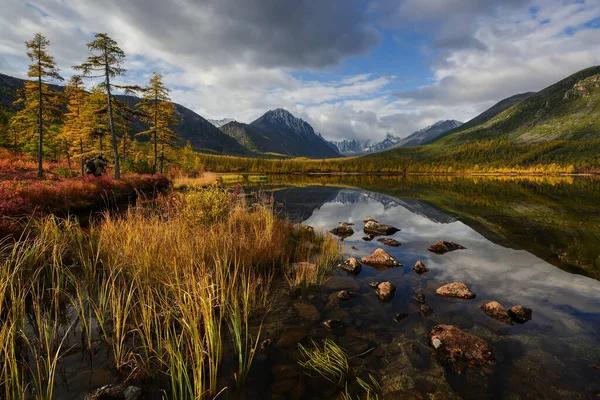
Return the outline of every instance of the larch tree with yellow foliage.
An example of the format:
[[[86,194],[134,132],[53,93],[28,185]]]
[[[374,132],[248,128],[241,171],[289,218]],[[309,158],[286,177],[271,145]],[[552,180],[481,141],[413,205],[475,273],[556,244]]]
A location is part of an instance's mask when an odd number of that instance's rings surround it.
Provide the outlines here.
[[[145,114],[144,120],[151,126],[147,131],[138,133],[138,135],[145,136],[150,136],[153,146],[153,173],[163,172],[165,157],[165,150],[173,147],[177,142],[178,138],[172,127],[176,125],[177,121],[175,107],[170,101],[169,94],[170,90],[162,83],[162,75],[155,72],[150,79],[148,86],[144,88],[144,92],[143,101],[137,105]],[[160,148],[160,157],[159,154],[159,146]]]
[[[70,147],[67,151],[68,158],[71,151],[78,155],[80,159],[80,171],[82,176],[84,176],[85,155],[84,146],[85,133],[84,126],[84,108],[88,95],[85,90],[82,78],[78,75],[73,75],[64,89],[68,99],[67,107],[69,112],[65,114],[63,130],[63,136]]]
[[[61,105],[62,101],[62,93],[50,90],[48,80],[55,80],[62,81],[63,79],[59,74],[54,58],[46,53],[50,43],[41,33],[36,33],[33,39],[25,43],[27,50],[27,55],[31,62],[28,68],[28,76],[35,79],[27,82],[21,91],[20,97],[15,103],[24,107],[16,114],[14,129],[17,125],[20,129],[25,129],[30,131],[37,130],[37,151],[38,165],[37,176],[42,177],[43,173],[44,131],[50,123],[60,121],[62,117]]]

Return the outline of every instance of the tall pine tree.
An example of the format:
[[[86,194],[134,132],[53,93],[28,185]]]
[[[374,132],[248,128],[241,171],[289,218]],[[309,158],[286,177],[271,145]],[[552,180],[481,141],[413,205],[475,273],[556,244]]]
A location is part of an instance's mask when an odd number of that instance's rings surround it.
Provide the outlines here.
[[[80,170],[82,177],[84,174],[84,168],[86,151],[84,149],[84,141],[87,142],[85,135],[84,124],[84,106],[88,96],[83,87],[83,81],[81,77],[77,75],[73,75],[65,88],[65,93],[68,98],[68,113],[66,114],[63,129],[63,136],[65,141],[70,146],[66,149],[68,158],[71,151],[79,156],[80,160]]]
[[[174,106],[170,101],[169,94],[170,90],[163,84],[161,74],[154,72],[149,82],[148,86],[144,88],[144,92],[143,101],[137,105],[146,114],[144,118],[145,122],[149,123],[151,129],[137,134],[150,136],[153,146],[153,173],[162,172],[165,158],[165,147],[169,147],[173,146],[177,138],[171,127],[177,123]],[[158,159],[159,143],[161,148],[160,168],[158,164]]]
[[[23,103],[24,107],[17,115],[16,121],[26,126],[35,120],[38,135],[37,140],[38,169],[37,173],[38,177],[42,177],[43,173],[43,153],[44,143],[43,141],[44,129],[49,123],[61,119],[62,115],[60,107],[61,98],[59,93],[50,90],[47,84],[49,80],[64,80],[59,74],[54,58],[47,54],[47,49],[50,43],[41,33],[36,33],[31,41],[25,42],[27,50],[27,55],[31,62],[28,69],[28,76],[36,80],[26,82],[25,86],[17,103]]]
[[[106,92],[106,109],[108,117],[108,131],[111,137],[114,159],[115,179],[120,179],[120,163],[117,133],[116,134],[114,115],[114,104],[112,90],[116,88],[125,90],[125,94],[140,89],[136,86],[131,86],[117,85],[111,82],[111,78],[113,78],[124,75],[126,71],[122,66],[126,58],[125,54],[119,47],[117,42],[104,33],[99,33],[95,35],[95,40],[87,44],[88,48],[92,54],[88,57],[87,61],[73,68],[82,71],[84,77],[93,78],[103,78],[103,82],[98,86]]]

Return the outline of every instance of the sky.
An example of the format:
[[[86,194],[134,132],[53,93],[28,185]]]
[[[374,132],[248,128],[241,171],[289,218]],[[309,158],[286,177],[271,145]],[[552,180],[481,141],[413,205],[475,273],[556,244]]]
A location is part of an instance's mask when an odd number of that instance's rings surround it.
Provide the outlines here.
[[[0,73],[25,78],[27,65],[24,42],[40,31],[51,41],[49,53],[54,56],[64,77],[73,75],[71,67],[84,61],[89,54],[86,45],[96,33],[108,33],[127,54],[127,73],[119,82],[145,85],[153,71],[160,72],[171,89],[171,99],[209,119],[232,118],[249,123],[270,109],[284,108],[307,121],[327,139],[382,140],[387,133],[402,137],[442,119],[468,120],[504,98],[520,93],[540,90],[581,69],[600,64],[600,0],[101,0],[0,0]]]

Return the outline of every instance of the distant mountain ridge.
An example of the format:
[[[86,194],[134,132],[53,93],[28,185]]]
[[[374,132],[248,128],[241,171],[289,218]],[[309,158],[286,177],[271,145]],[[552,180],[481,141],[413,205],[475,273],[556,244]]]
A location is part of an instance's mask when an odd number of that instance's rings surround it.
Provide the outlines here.
[[[321,135],[316,133],[310,124],[295,116],[285,109],[279,108],[267,112],[250,124],[230,123],[221,127],[222,131],[244,144],[249,148],[254,148],[258,151],[265,153],[269,152],[292,156],[299,156],[315,158],[328,158],[339,157],[341,154],[323,139]]]
[[[373,145],[370,140],[363,141],[357,140],[352,140],[332,141],[331,143],[337,147],[341,154],[348,156],[354,156],[365,155],[385,151],[392,148],[417,146],[430,141],[445,133],[462,125],[462,122],[454,120],[441,120],[427,127],[413,133],[405,138],[401,138],[388,133],[385,139]]]
[[[441,120],[427,127],[415,132],[399,141],[394,147],[409,147],[418,146],[429,142],[446,133],[463,125],[462,122],[454,120]]]
[[[176,109],[176,113],[178,120],[178,124],[174,129],[180,138],[180,144],[184,145],[189,141],[195,150],[242,156],[251,156],[252,152],[227,135],[223,133],[211,123],[193,111],[177,103],[173,103]],[[15,109],[12,103],[16,100],[17,96],[16,91],[24,86],[25,80],[8,76],[0,73],[0,105],[9,109]],[[132,135],[147,130],[148,126],[137,118],[133,118],[132,125]],[[130,106],[134,106],[142,100],[138,97],[132,96],[116,95],[115,97],[125,102]],[[55,90],[63,91],[65,86],[53,85],[49,86]]]

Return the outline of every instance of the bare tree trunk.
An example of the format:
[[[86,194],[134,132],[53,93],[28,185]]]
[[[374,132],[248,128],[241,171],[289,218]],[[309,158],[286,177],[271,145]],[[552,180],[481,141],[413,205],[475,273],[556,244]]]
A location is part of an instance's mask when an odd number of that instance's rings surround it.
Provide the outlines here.
[[[65,152],[67,159],[69,171],[71,168],[71,161],[70,157],[69,150],[67,143],[65,141]]]
[[[160,167],[160,173],[162,176],[163,172],[164,156],[164,143],[161,147]]]
[[[116,134],[114,127],[113,115],[112,106],[110,86],[109,66],[108,63],[107,50],[105,47],[105,65],[106,85],[108,106],[109,128],[111,134],[112,140],[112,144],[114,156],[114,162],[115,174],[114,176],[116,180],[120,179],[120,164],[118,148],[118,144]]]
[[[42,117],[43,109],[42,87],[41,64],[41,58],[42,57],[38,56],[38,93],[39,97],[38,120],[38,167],[37,176],[41,178],[43,175],[43,115]],[[39,49],[41,52],[41,44]]]

